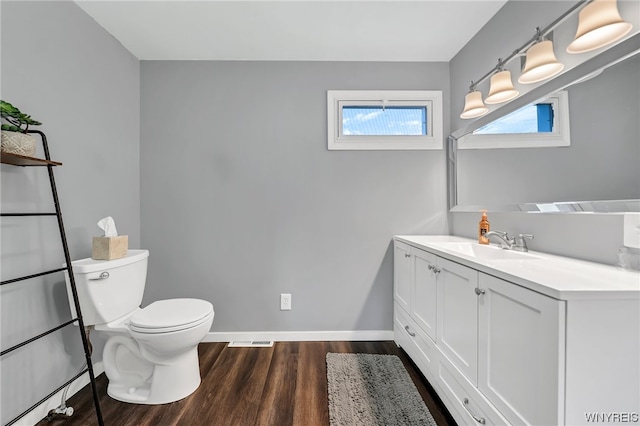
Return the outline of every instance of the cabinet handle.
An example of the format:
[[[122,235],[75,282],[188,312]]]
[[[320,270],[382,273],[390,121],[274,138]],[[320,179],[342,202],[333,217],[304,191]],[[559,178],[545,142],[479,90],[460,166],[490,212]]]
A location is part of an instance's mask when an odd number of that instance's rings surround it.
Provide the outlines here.
[[[411,254],[405,253],[404,256],[408,258],[409,257],[411,257]]]
[[[437,274],[441,272],[441,270],[434,265],[428,265],[428,270],[430,270]]]
[[[467,411],[473,418],[477,423],[485,425],[486,421],[484,418],[480,418],[475,415],[470,409],[468,405],[469,403],[469,399],[465,397],[463,401],[464,407]]]
[[[486,291],[484,289],[476,288],[474,290],[476,294],[476,295],[481,296],[479,295],[484,295]]]
[[[407,325],[404,327],[406,331],[411,337],[415,337],[415,333],[411,332],[409,328],[409,325]]]

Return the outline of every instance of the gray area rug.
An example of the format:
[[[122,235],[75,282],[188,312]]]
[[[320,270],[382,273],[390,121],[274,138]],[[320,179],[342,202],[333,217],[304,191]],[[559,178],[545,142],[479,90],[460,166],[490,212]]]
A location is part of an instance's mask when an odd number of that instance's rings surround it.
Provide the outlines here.
[[[331,426],[352,426],[356,425],[377,426],[406,426],[410,425],[435,426],[436,424],[400,359],[394,355],[328,353],[326,357],[330,422]]]

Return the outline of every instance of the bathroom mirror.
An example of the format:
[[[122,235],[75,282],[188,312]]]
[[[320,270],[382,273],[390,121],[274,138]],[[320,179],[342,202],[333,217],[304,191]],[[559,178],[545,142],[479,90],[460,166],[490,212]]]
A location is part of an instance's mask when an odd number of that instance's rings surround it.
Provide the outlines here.
[[[487,210],[494,211],[555,212],[615,212],[640,211],[640,54],[640,34],[637,34],[495,110],[453,133],[449,139],[448,148],[449,197],[451,212]],[[569,104],[570,145],[561,147],[497,149],[458,149],[459,139],[507,114],[560,91],[567,91]]]

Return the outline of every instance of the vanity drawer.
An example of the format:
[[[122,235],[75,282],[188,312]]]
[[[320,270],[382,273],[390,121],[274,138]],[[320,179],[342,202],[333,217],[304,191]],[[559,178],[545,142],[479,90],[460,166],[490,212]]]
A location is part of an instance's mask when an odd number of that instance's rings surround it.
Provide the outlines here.
[[[418,367],[430,383],[435,387],[435,383],[437,378],[436,371],[438,351],[434,343],[426,334],[396,302],[394,305],[394,338],[397,344],[403,348]]]
[[[411,328],[408,314],[401,308],[399,302],[394,302],[394,339],[397,345],[403,348],[412,359],[417,363],[416,356],[417,354],[413,346],[411,337],[405,327]]]
[[[490,402],[482,395],[478,389],[465,378],[462,374],[445,356],[441,354],[438,364],[438,376],[439,394],[443,399],[448,401],[447,407],[458,424],[463,425],[508,425],[508,422]]]

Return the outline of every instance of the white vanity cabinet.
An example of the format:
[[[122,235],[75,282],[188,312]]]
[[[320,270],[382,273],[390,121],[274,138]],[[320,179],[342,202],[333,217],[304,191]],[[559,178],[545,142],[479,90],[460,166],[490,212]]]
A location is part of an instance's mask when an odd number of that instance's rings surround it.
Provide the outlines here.
[[[413,249],[413,262],[412,269],[413,273],[412,284],[412,292],[410,314],[417,324],[426,334],[432,340],[436,341],[436,320],[437,314],[436,307],[437,303],[436,298],[436,275],[434,271],[436,270],[436,256],[432,254],[418,249]]]
[[[434,358],[436,351],[435,347],[436,329],[436,284],[434,271],[435,256],[427,252],[397,241],[395,245],[394,270],[394,339],[412,358],[430,381],[436,377],[431,375],[435,368],[436,362]]]
[[[562,414],[562,407],[560,403],[564,371],[564,337],[565,303],[492,276],[479,272],[478,286],[479,290],[478,305],[478,388],[512,424],[557,425]]]
[[[408,312],[411,298],[411,252],[411,248],[409,245],[398,242],[394,246],[394,301],[400,305],[404,309]]]
[[[435,255],[399,242],[395,246],[394,271],[394,301],[415,321],[417,326],[421,328],[427,336],[434,340],[436,339],[436,304]]]
[[[442,258],[437,258],[435,271],[437,278],[437,346],[473,385],[477,385],[478,313],[478,296],[476,292],[478,281],[478,272],[472,269]]]
[[[559,267],[556,258],[534,260],[535,264],[518,263],[527,261],[475,261],[447,253],[441,246],[415,243],[407,236],[396,241],[394,324],[394,338],[421,370],[460,425],[483,424],[544,425],[587,424],[587,413],[613,413],[634,418],[640,410],[640,283],[636,276],[617,275],[614,267],[603,286],[615,287],[616,293],[608,293],[602,289],[585,291],[577,285],[590,285],[589,265],[581,264],[577,277]],[[557,280],[555,287],[541,287],[538,282],[522,280],[517,274],[529,274],[536,279],[546,267]],[[553,297],[561,284],[570,290]],[[594,271],[607,267],[596,265]]]

